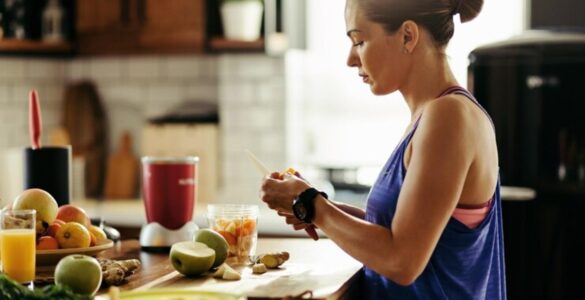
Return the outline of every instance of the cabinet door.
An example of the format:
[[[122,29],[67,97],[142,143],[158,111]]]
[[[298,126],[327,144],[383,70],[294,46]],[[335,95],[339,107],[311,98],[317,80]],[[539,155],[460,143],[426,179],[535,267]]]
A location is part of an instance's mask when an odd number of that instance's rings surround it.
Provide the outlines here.
[[[137,0],[83,0],[77,2],[77,16],[76,20],[77,42],[78,54],[85,55],[122,54],[135,51],[137,44],[140,27],[134,12],[136,6]]]
[[[76,22],[78,54],[85,55],[149,54],[168,53],[202,52],[204,43],[204,11],[203,0],[83,0],[77,2],[77,18]]]
[[[204,17],[204,0],[146,0],[144,24],[141,31],[140,42],[142,47],[150,49],[155,52],[160,53],[200,52],[203,50],[205,26]]]

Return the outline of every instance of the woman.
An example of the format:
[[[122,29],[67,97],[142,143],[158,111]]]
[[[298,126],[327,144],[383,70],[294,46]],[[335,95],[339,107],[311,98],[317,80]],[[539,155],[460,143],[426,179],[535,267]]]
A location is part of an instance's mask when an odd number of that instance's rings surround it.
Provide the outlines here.
[[[281,215],[298,230],[316,226],[348,254],[364,264],[362,285],[364,299],[506,299],[497,149],[494,130],[488,115],[468,92],[459,86],[448,65],[445,49],[454,31],[453,17],[459,15],[462,22],[472,20],[481,10],[483,0],[348,0],[346,7],[347,34],[352,43],[347,63],[358,70],[359,74],[375,95],[384,95],[400,90],[411,112],[411,121],[402,140],[384,166],[368,197],[366,211],[326,199],[325,194],[315,190],[299,176],[272,174],[262,182],[261,199]],[[384,132],[380,132],[379,138],[384,138]]]

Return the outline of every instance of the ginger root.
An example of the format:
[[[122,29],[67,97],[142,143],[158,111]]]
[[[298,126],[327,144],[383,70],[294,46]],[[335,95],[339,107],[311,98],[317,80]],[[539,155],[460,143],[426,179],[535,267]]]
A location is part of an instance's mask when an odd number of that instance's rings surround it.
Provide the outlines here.
[[[256,263],[260,263],[264,264],[267,268],[272,269],[277,268],[285,262],[290,258],[290,256],[288,252],[284,251],[285,252],[274,253],[270,253],[259,255],[255,262]]]
[[[267,269],[265,264],[261,263],[256,263],[258,264],[254,264],[252,268],[253,274],[262,274],[267,272]]]
[[[216,272],[211,275],[215,278],[219,278],[225,280],[240,280],[242,275],[227,264],[225,263],[218,268]]]
[[[115,260],[100,258],[98,258],[98,262],[99,262],[102,269],[103,279],[102,283],[106,285],[119,285],[125,282],[126,278],[133,274],[140,266],[141,262],[136,259],[122,260]]]

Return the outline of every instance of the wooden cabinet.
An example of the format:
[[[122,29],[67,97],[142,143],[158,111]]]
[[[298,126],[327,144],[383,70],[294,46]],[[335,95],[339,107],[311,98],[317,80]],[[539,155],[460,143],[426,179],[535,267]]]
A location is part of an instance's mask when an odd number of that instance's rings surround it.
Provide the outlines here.
[[[84,0],[77,2],[76,13],[77,47],[80,55],[137,54],[185,53],[198,53],[203,51],[205,35],[205,15],[204,0]]]

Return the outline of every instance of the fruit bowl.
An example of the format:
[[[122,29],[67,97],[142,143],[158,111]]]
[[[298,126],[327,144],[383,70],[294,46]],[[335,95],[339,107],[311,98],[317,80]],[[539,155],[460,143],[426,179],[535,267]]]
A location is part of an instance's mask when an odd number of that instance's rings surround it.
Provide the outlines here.
[[[36,250],[36,264],[37,268],[41,267],[54,267],[58,263],[60,259],[68,255],[73,254],[82,254],[90,256],[95,256],[101,252],[114,246],[114,242],[108,239],[97,242],[95,246],[84,248],[71,248],[65,249],[43,250]]]

